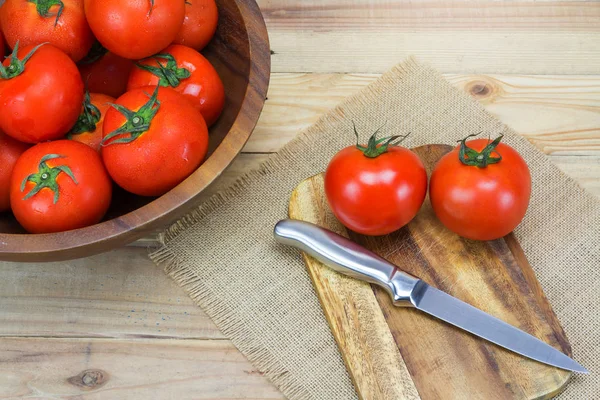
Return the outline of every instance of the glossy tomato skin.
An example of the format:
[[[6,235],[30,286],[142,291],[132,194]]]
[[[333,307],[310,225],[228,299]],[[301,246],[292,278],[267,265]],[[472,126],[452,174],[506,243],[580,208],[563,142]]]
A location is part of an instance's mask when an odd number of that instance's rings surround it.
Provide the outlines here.
[[[190,77],[181,80],[178,86],[172,88],[183,95],[203,114],[208,126],[213,125],[221,114],[225,103],[225,94],[223,84],[218,74],[212,65],[203,55],[191,48],[179,45],[172,45],[161,51],[161,54],[170,54],[175,58],[178,68],[185,68],[191,73]],[[146,86],[155,86],[159,84],[159,77],[150,72],[135,66],[130,74],[128,84],[128,90]],[[158,66],[157,59],[150,58],[139,62],[143,65]],[[167,64],[161,60],[162,65]]]
[[[27,150],[16,163],[11,180],[11,207],[15,216],[21,225],[30,233],[49,233],[60,232],[89,226],[99,222],[106,212],[110,204],[112,192],[112,184],[99,156],[93,149],[80,143],[68,140],[60,140],[52,142],[41,143]],[[28,199],[24,198],[35,188],[36,184],[28,180],[23,191],[21,188],[22,183],[31,174],[37,174],[40,170],[39,165],[43,157],[49,155],[61,156],[47,161],[48,168],[69,167],[75,180],[65,172],[60,172],[56,178],[58,189],[58,197],[55,202],[56,192],[46,186]]]
[[[124,189],[135,194],[145,196],[159,196],[172,189],[184,180],[198,168],[206,156],[208,147],[208,129],[202,115],[179,94],[168,88],[160,88],[158,96],[160,107],[151,122],[149,129],[131,143],[110,144],[112,140],[105,143],[102,149],[102,156],[109,173],[115,182]],[[133,111],[139,110],[148,100],[155,88],[151,87],[144,87],[127,92],[115,102]],[[105,136],[121,127],[126,121],[125,117],[112,107],[105,116],[103,131]],[[114,138],[116,140],[129,135],[121,135]]]
[[[94,38],[85,17],[83,0],[63,0],[64,8],[57,21],[56,16],[60,5],[55,5],[50,8],[48,16],[44,17],[40,16],[36,8],[36,4],[28,1],[20,0],[6,0],[4,4],[0,9],[0,20],[9,46],[13,48],[18,40],[20,46],[36,45],[47,42],[62,50],[76,62],[83,58],[91,48]]]
[[[109,108],[111,107],[109,103],[114,103],[115,99],[107,95],[96,93],[91,93],[90,95],[92,104],[100,111],[100,118],[98,121],[94,130],[87,131],[75,134],[69,134],[69,139],[82,143],[87,145],[99,153],[101,149],[101,144],[103,136],[103,130],[104,118]]]
[[[104,94],[112,97],[117,98],[126,92],[129,75],[134,65],[133,61],[119,56],[113,53],[107,52],[96,60],[90,63],[80,62],[79,67],[82,78],[90,92]]]
[[[196,1],[186,3],[185,18],[182,26],[173,43],[187,46],[200,51],[210,42],[216,32],[218,21],[218,9],[215,0],[194,0]]]
[[[77,120],[81,107],[84,91],[84,86],[76,65],[66,54],[52,45],[47,44],[40,47],[25,64],[25,69],[23,73],[11,79],[0,79],[0,128],[7,134],[20,141],[28,143],[34,143],[61,138],[65,135]],[[22,59],[32,50],[33,46],[28,46],[19,49],[18,58]],[[11,59],[6,59],[3,65],[8,66]]]
[[[29,145],[18,141],[6,135],[0,131],[0,212],[8,211],[10,208],[10,180],[13,169],[20,155],[30,147]]]
[[[459,146],[439,160],[432,174],[430,184],[430,199],[435,214],[446,227],[461,236],[475,240],[495,240],[508,234],[516,228],[526,214],[531,196],[531,178],[529,169],[526,163],[516,150],[506,144],[500,143],[495,150],[503,157],[501,162],[482,168],[462,164],[459,158]],[[467,146],[479,152],[490,142],[486,138],[467,141]]]
[[[155,0],[152,8],[150,0],[85,0],[85,12],[90,26],[96,37],[106,49],[122,57],[130,59],[140,59],[148,57],[167,47],[174,40],[182,25],[185,14],[185,2],[176,0]]]
[[[325,192],[331,209],[341,223],[357,233],[375,236],[388,234],[397,230],[409,223],[416,215],[425,199],[427,188],[427,173],[421,161],[416,154],[406,148],[393,146],[385,153],[375,158],[367,158],[355,145],[344,149],[334,156],[325,172]]]

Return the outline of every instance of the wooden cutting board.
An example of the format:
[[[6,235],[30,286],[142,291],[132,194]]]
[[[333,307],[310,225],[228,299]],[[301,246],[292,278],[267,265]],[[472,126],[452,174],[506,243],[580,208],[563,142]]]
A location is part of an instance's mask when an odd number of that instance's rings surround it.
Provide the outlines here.
[[[304,259],[327,318],[360,398],[385,400],[417,398],[416,391],[422,400],[439,399],[548,399],[561,392],[571,376],[569,372],[547,366],[521,357],[424,314],[414,309],[394,307],[386,293],[374,286],[340,275],[305,254]],[[570,345],[519,244],[513,235],[491,242],[479,242],[463,239],[446,229],[436,218],[427,199],[418,215],[408,226],[393,234],[381,237],[366,237],[346,230],[333,216],[325,198],[322,175],[317,175],[302,182],[292,194],[289,209],[289,217],[314,223],[349,237],[430,284],[541,339],[571,356]],[[442,145],[430,145],[414,149],[426,166],[429,174],[438,159],[452,148]]]

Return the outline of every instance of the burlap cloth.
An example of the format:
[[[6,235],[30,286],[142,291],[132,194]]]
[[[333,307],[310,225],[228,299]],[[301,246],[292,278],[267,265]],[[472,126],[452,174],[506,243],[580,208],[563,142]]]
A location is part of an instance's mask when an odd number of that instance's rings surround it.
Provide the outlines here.
[[[600,358],[600,202],[557,168],[530,143],[484,110],[480,104],[452,86],[435,70],[410,58],[330,112],[255,171],[240,179],[235,186],[215,197],[168,229],[162,236],[163,247],[150,255],[206,312],[249,360],[273,382],[289,399],[355,399],[356,395],[307,274],[299,252],[277,245],[272,238],[273,225],[286,216],[290,193],[301,180],[324,170],[329,160],[338,150],[354,142],[351,121],[355,122],[365,138],[387,120],[386,134],[413,132],[404,145],[410,147],[430,143],[454,143],[468,134],[482,132],[487,136],[506,135],[504,141],[518,149],[530,166],[533,179],[533,195],[529,213],[516,232],[521,244],[572,344],[574,357],[593,372],[588,376],[575,376],[560,399],[600,399],[600,376],[597,372]],[[419,398],[413,386],[407,382],[407,398]]]

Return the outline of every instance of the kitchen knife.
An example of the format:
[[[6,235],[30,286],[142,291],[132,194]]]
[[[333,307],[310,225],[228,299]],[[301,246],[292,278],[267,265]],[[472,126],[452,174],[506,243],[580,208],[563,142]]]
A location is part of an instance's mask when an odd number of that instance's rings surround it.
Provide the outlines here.
[[[486,313],[427,284],[423,281],[401,270],[384,259],[344,237],[310,223],[294,220],[282,220],[275,226],[274,235],[278,242],[298,248],[338,272],[349,276],[381,286],[391,297],[395,306],[413,307],[511,351],[548,365],[581,373],[589,373],[585,368],[561,352],[540,340]]]

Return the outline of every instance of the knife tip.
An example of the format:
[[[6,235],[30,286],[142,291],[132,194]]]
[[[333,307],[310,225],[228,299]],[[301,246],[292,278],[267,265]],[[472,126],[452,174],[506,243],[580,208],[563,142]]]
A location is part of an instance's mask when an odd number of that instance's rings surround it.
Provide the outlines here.
[[[561,368],[574,372],[582,374],[588,374],[590,373],[587,369],[571,358],[563,354],[564,358],[561,363],[555,364],[560,368]]]
[[[590,374],[590,371],[589,371],[585,368],[584,367],[577,363],[575,363],[576,365],[573,369],[572,367],[572,371],[575,372],[583,374]]]

